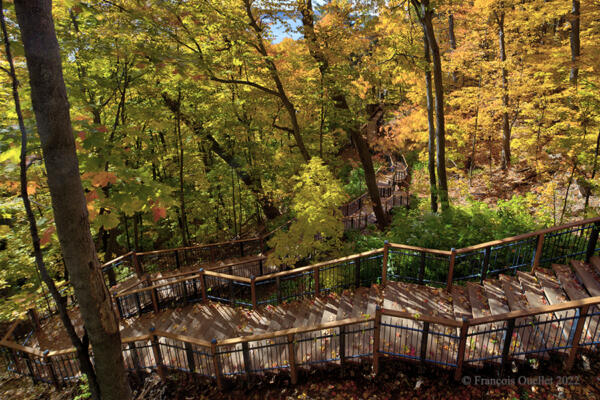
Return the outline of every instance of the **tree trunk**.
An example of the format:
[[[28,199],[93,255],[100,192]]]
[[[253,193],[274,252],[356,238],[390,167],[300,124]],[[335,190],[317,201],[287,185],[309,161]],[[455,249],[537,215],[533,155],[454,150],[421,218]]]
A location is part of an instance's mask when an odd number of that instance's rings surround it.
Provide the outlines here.
[[[4,16],[2,0],[0,0],[0,21],[5,47],[7,60],[9,64],[9,73],[12,84],[12,90],[19,127],[21,134],[20,175],[20,192],[28,220],[36,264],[42,281],[46,284],[52,297],[56,304],[60,319],[73,345],[76,349],[76,354],[81,366],[81,371],[87,375],[91,398],[95,400],[100,400],[100,391],[94,369],[89,357],[87,337],[82,341],[77,334],[68,313],[64,299],[59,292],[46,267],[40,243],[37,224],[28,195],[27,186],[27,170],[28,166],[26,161],[28,137],[23,118],[18,90],[18,82],[15,70]]]
[[[436,160],[435,153],[435,146],[436,142],[435,137],[435,128],[433,106],[432,81],[430,66],[431,62],[428,40],[425,31],[424,34],[424,55],[426,63],[425,77],[426,87],[427,112],[429,137],[428,144],[428,166],[430,189],[431,212],[438,212],[436,177],[435,164]]]
[[[351,111],[344,94],[330,81],[329,70],[329,61],[320,46],[314,28],[314,13],[311,0],[306,0],[299,3],[302,16],[303,32],[310,53],[317,63],[323,80],[324,84],[332,88],[332,98],[337,109],[343,112],[350,121],[353,120]],[[377,181],[367,140],[363,136],[360,129],[355,123],[351,123],[348,128],[352,141],[355,146],[365,173],[365,180],[379,228],[382,229],[386,226],[388,221],[382,207]]]
[[[511,161],[511,131],[509,121],[509,114],[508,109],[509,105],[508,82],[508,73],[506,67],[506,57],[505,40],[504,23],[505,15],[503,11],[499,15],[495,13],[498,26],[499,46],[501,66],[502,86],[502,100],[503,104],[502,123],[502,135],[501,169],[505,170],[510,167]]]
[[[412,0],[413,5],[423,27],[425,31],[430,49],[433,63],[433,71],[435,94],[437,157],[437,166],[438,190],[442,211],[448,210],[449,205],[445,153],[445,134],[444,95],[441,57],[432,22],[433,11],[429,4],[429,0],[423,0],[420,2],[417,0]]]
[[[448,17],[448,21],[449,39],[451,49],[454,50],[456,49],[456,39],[454,29],[454,18],[452,13],[449,13]],[[456,70],[452,70],[452,79],[454,83],[456,83],[458,79]]]
[[[572,6],[570,22],[571,27],[570,34],[571,61],[572,63],[569,80],[572,85],[577,85],[578,79],[578,72],[577,61],[580,54],[580,0],[572,0]]]
[[[184,168],[184,146],[181,131],[181,116],[179,112],[176,115],[176,133],[179,150],[178,164],[179,180],[179,198],[181,217],[181,226],[182,240],[185,247],[189,246],[189,238],[187,234],[188,229],[186,208],[185,203]],[[178,104],[181,102],[181,90],[179,90]]]
[[[118,320],[113,309],[110,295],[103,279],[97,255],[91,235],[85,198],[81,182],[73,132],[70,119],[68,101],[63,77],[59,46],[55,33],[50,0],[16,0],[15,5],[18,22],[20,26],[29,73],[32,102],[42,146],[58,237],[74,290],[79,302],[81,315],[93,349],[96,371],[102,398],[108,400],[130,399],[130,391],[125,374]]]

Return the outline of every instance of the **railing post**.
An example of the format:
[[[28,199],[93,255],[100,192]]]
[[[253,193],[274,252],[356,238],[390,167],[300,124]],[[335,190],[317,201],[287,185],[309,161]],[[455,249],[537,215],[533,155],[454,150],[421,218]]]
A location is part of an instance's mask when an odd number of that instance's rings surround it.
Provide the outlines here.
[[[154,312],[157,314],[159,311],[158,295],[156,289],[151,289],[150,291],[153,308]],[[149,275],[146,275],[146,283],[149,287],[153,286]],[[136,298],[138,302],[138,306],[139,304],[139,298],[136,292]],[[140,309],[140,314],[141,312],[141,307]]]
[[[276,278],[276,284],[277,298],[278,304],[281,304],[282,302],[281,285],[280,278],[278,275]]]
[[[251,372],[251,367],[250,362],[251,364],[250,358],[249,347],[248,342],[243,341],[245,342],[242,342],[242,351],[244,364],[244,368],[246,375],[246,379],[250,380]]]
[[[360,271],[361,265],[360,258],[356,258],[354,261],[355,267],[355,287],[358,288],[361,286],[360,275]]]
[[[179,270],[181,267],[180,261],[179,254],[178,250],[174,250],[176,264],[176,268]]]
[[[46,350],[43,352],[43,356],[42,360],[44,365],[46,366],[48,374],[52,383],[57,389],[61,387],[60,383],[58,379],[50,358],[48,357],[49,351],[50,350]]]
[[[381,308],[378,306],[376,306],[376,310],[374,324],[374,328],[373,355],[373,372],[376,376],[379,372],[379,359],[380,355],[379,352],[380,342],[381,320],[382,315],[381,314]]]
[[[382,268],[381,285],[384,286],[387,284],[387,271],[388,267],[389,251],[390,246],[388,241],[386,240],[384,243],[383,257],[382,262]]]
[[[297,384],[298,379],[297,374],[296,358],[294,340],[294,334],[287,334],[288,350],[288,354],[290,371],[291,381],[293,385]]]
[[[421,341],[420,356],[420,362],[423,363],[425,362],[427,356],[428,338],[429,333],[430,323],[426,321],[424,321]]]
[[[205,272],[204,268],[200,268],[199,270],[200,278],[200,282],[202,297],[203,302],[207,302],[208,298],[207,299],[206,280]]]
[[[136,345],[135,346],[135,342],[130,342],[128,346],[132,359],[133,364],[136,371],[141,370],[140,365],[139,358]]]
[[[315,267],[313,271],[314,281],[315,295],[316,297],[320,296],[320,271],[318,266],[316,267]]]
[[[515,317],[507,320],[506,334],[504,340],[502,353],[501,366],[501,371],[503,374],[506,369],[508,362],[508,357],[512,340],[515,324]]]
[[[139,297],[139,293],[135,292],[137,293],[134,293],[135,303],[136,301],[137,312],[138,316],[140,316],[142,315],[142,311],[141,302]]]
[[[486,247],[484,251],[484,257],[482,266],[480,274],[481,278],[480,280],[480,284],[483,284],[483,282],[486,278],[488,270],[489,263],[491,252],[491,247]]]
[[[419,284],[423,284],[425,268],[426,264],[426,254],[425,252],[421,252],[420,257],[420,266],[419,271],[418,282]]]
[[[35,331],[39,331],[40,327],[40,323],[38,314],[35,308],[31,308],[27,310],[27,313],[34,327]]]
[[[594,254],[596,247],[598,239],[599,233],[599,222],[595,222],[592,228],[586,252],[586,257],[584,261],[589,262],[590,259]]]
[[[565,367],[566,371],[570,371],[573,366],[576,356],[580,346],[580,341],[587,316],[589,309],[590,305],[585,305],[579,308],[579,316],[577,320],[577,324],[575,330],[571,347],[567,361]]]
[[[340,364],[342,368],[342,372],[343,371],[346,360],[345,337],[345,326],[340,326],[339,329],[339,352]]]
[[[460,332],[458,349],[457,360],[457,366],[455,372],[454,379],[457,380],[461,379],[466,348],[466,344],[469,325],[468,324],[468,319],[464,316],[462,320],[462,325],[460,328]]]
[[[446,288],[447,292],[451,292],[452,287],[453,283],[453,276],[455,264],[456,254],[456,249],[452,248],[451,253],[449,257],[449,270],[448,275],[447,286]]]
[[[140,262],[138,257],[137,252],[134,251],[132,255],[133,260],[134,270],[139,279],[141,279],[143,275],[143,268]]]
[[[184,342],[184,344],[188,366],[190,373],[194,373],[196,369],[195,362],[195,360],[193,352],[192,344],[188,342]]]
[[[531,274],[532,272],[532,275],[535,271],[535,270],[539,265],[542,254],[543,246],[545,237],[543,233],[537,236],[536,250],[535,251]]]
[[[251,293],[252,305],[254,309],[257,309],[258,308],[256,292],[256,278],[253,274],[250,279],[251,279]]]
[[[13,359],[14,363],[16,372],[19,374],[22,374],[21,367],[20,369],[19,362],[19,356],[16,350],[12,349],[11,348],[11,352]]]
[[[122,298],[118,297],[117,298],[118,292],[115,291],[113,294],[114,301],[117,307],[118,312],[120,317],[123,318],[124,318],[124,314],[121,303],[120,299]]]
[[[36,384],[38,380],[36,376],[35,375],[33,368],[31,364],[31,360],[28,353],[26,352],[22,352],[25,363],[28,371],[34,384]]]
[[[220,362],[218,356],[219,356],[217,352],[217,340],[215,337],[211,342],[211,352],[213,359],[213,364],[215,372],[215,375],[217,383],[217,387],[221,390],[223,387],[222,376],[222,372],[220,366]]]
[[[259,276],[262,276],[264,274],[263,267],[263,260],[262,257],[259,261]]]
[[[155,330],[155,327],[151,327],[150,329],[152,348],[153,353],[155,360],[158,373],[161,379],[161,381],[165,382],[166,378],[163,362],[161,354],[159,342],[158,337],[154,334]]]

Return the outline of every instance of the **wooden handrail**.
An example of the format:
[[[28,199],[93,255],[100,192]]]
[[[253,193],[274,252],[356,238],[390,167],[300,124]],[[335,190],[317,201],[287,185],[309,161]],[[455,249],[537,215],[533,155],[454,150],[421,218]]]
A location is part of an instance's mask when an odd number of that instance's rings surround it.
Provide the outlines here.
[[[160,284],[154,285],[125,292],[119,293],[113,297],[118,298],[123,297],[142,292],[149,291],[167,286],[179,283],[186,281],[190,279],[195,279],[201,276],[196,271],[196,274],[188,277],[179,279],[172,281],[167,282]]]
[[[577,221],[536,231],[519,235],[483,243],[456,250],[457,254],[465,253],[481,249],[492,246],[499,245],[512,242],[534,237],[561,230],[584,225],[596,222],[600,222],[600,217],[593,218],[587,219],[581,221]]]
[[[114,293],[113,292],[113,296],[118,295],[116,294],[124,293],[130,290],[132,290],[132,288],[142,283],[142,281],[138,280],[136,278],[129,284],[122,288],[121,288]]]
[[[393,249],[394,248],[408,250],[421,252],[435,254],[439,255],[450,256],[451,255],[451,251],[432,249],[415,246],[413,246],[401,244],[390,243],[390,247]]]
[[[212,271],[206,271],[205,269],[204,274],[207,276],[211,276],[223,279],[225,279],[251,284],[251,279],[244,277],[226,274],[216,272]]]
[[[109,261],[101,265],[101,268],[103,268],[119,261],[125,258],[126,257],[130,256],[135,253],[132,251],[130,251]]]
[[[584,306],[596,305],[600,304],[600,296],[596,296],[562,303],[559,304],[533,308],[529,309],[512,311],[507,313],[492,315],[468,320],[468,324],[472,326],[477,325],[507,320],[515,318],[522,318],[546,313],[550,313],[578,308]]]
[[[24,352],[38,357],[42,357],[44,353],[37,349],[31,347],[19,345],[19,344],[12,342],[3,340],[1,341],[0,342],[0,346],[4,346],[11,349],[18,351]]]
[[[279,277],[290,275],[294,275],[303,272],[309,271],[313,269],[328,265],[335,264],[375,254],[383,253],[383,248],[378,249],[356,254],[341,258],[329,261],[314,264],[307,266],[292,269],[288,271],[283,271],[256,277],[255,281],[258,282]]]
[[[435,316],[433,315],[412,313],[394,310],[386,309],[381,310],[382,315],[384,315],[407,319],[409,319],[443,325],[455,327],[462,327],[462,321]]]
[[[156,330],[154,333],[156,336],[160,336],[171,339],[189,343],[204,347],[210,348],[212,344],[208,341],[203,340],[187,336],[176,334],[169,332]],[[139,338],[135,340],[140,340]],[[150,337],[150,335],[147,336]]]
[[[221,242],[208,244],[202,244],[193,246],[181,247],[169,249],[153,250],[154,251],[139,252],[135,253],[139,256],[159,254],[164,253],[173,252],[181,250],[192,250],[197,249],[214,247],[223,245],[234,244],[242,242],[260,241],[260,236],[251,238],[247,239],[241,239]]]
[[[17,320],[12,323],[7,332],[1,340],[2,342],[7,341],[9,341],[10,336],[11,336],[21,321],[19,320]]]
[[[310,327],[301,327],[293,328],[260,334],[239,337],[222,340],[218,342],[218,346],[227,345],[234,345],[239,343],[269,339],[272,339],[277,337],[286,336],[289,334],[296,334],[327,329],[343,326],[359,323],[370,322],[375,320],[374,316],[369,318],[350,318],[337,321],[333,321]]]

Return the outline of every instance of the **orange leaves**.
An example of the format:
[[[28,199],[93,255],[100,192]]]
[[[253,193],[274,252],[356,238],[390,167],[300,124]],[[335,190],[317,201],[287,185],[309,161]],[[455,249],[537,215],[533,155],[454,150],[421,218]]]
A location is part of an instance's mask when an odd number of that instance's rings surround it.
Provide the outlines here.
[[[37,188],[39,188],[39,185],[35,182],[31,182],[30,180],[27,185],[27,191],[28,195],[32,195],[36,193]]]
[[[43,232],[43,233],[40,239],[40,245],[43,246],[49,243],[51,238],[51,236],[56,230],[55,226],[53,225],[49,227]]]
[[[117,176],[111,172],[102,171],[100,172],[90,172],[83,174],[82,178],[90,180],[92,186],[97,187],[104,187],[110,184],[115,184],[117,181]]]
[[[152,208],[153,220],[154,222],[158,222],[161,218],[165,218],[167,209],[159,206],[153,206]]]

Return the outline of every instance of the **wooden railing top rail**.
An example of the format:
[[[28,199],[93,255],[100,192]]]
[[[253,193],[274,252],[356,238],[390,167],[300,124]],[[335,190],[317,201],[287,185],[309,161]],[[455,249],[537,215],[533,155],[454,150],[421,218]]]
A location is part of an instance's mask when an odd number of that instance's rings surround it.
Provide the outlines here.
[[[43,357],[43,352],[37,349],[31,347],[19,345],[19,344],[9,341],[2,340],[1,342],[0,340],[0,346],[4,346],[14,350],[23,352],[31,354],[39,357]]]
[[[251,283],[251,279],[249,278],[238,276],[227,274],[215,272],[216,271],[205,270],[204,273],[207,276],[212,276],[218,278],[231,280],[250,284]]]
[[[458,327],[462,327],[462,322],[454,319],[445,318],[428,314],[412,313],[387,309],[382,309],[382,314],[395,317],[420,321],[443,325],[447,326]]]
[[[189,343],[209,348],[211,347],[211,343],[207,341],[187,336],[172,333],[164,331],[159,331],[157,330],[152,333],[157,336],[160,336],[171,339]],[[143,340],[138,338],[132,338],[131,337],[132,341]],[[148,338],[152,335],[148,335],[147,334]]]
[[[591,223],[600,222],[600,217],[592,218],[573,222],[540,230],[519,235],[496,240],[474,245],[456,250],[457,254],[465,253],[481,249],[492,246],[513,242],[557,231]]]
[[[137,280],[135,277],[132,282],[119,289],[115,292],[114,291],[114,295],[127,292],[128,291],[133,290],[134,287],[143,283],[143,281],[141,280]]]
[[[522,310],[518,310],[496,315],[490,315],[485,317],[475,318],[468,320],[469,325],[477,325],[507,320],[515,318],[523,318],[546,313],[550,313],[587,306],[596,305],[600,304],[600,296],[596,296],[577,300],[570,301],[558,304],[539,307]]]
[[[13,322],[4,336],[1,340],[2,341],[8,341],[10,337],[13,333],[17,327],[20,323],[20,320],[17,320]]]
[[[369,251],[348,256],[336,259],[318,263],[307,266],[302,267],[270,274],[260,276],[255,278],[257,282],[284,276],[288,275],[292,275],[312,270],[316,268],[328,265],[334,264],[368,256],[380,253],[383,253],[384,249],[382,248]]]
[[[208,244],[202,244],[191,246],[168,249],[155,250],[151,251],[139,252],[135,253],[139,256],[159,254],[181,250],[191,250],[195,249],[213,247],[231,244],[246,242],[256,241],[261,239],[261,235],[253,238],[243,239],[234,240],[221,242]]]
[[[391,249],[392,248],[408,250],[428,253],[441,255],[445,256],[449,256],[453,253],[451,251],[443,250],[432,249],[415,246],[413,246],[401,244],[390,243],[389,245]]]
[[[196,271],[196,275],[190,276],[167,282],[146,287],[136,289],[124,292],[118,293],[113,297],[117,298],[123,297],[152,290],[179,283],[186,281],[190,279],[195,279],[201,276]]]
[[[375,320],[375,317],[363,318],[349,318],[337,321],[333,321],[309,327],[301,327],[293,328],[260,334],[239,337],[221,340],[217,341],[219,346],[224,345],[224,346],[253,341],[258,341],[268,339],[272,339],[277,337],[286,336],[290,334],[296,334],[309,332],[328,329],[359,323],[370,322]]]
[[[119,261],[125,258],[134,254],[135,253],[134,251],[130,251],[107,262],[101,265],[101,268],[103,268]]]

